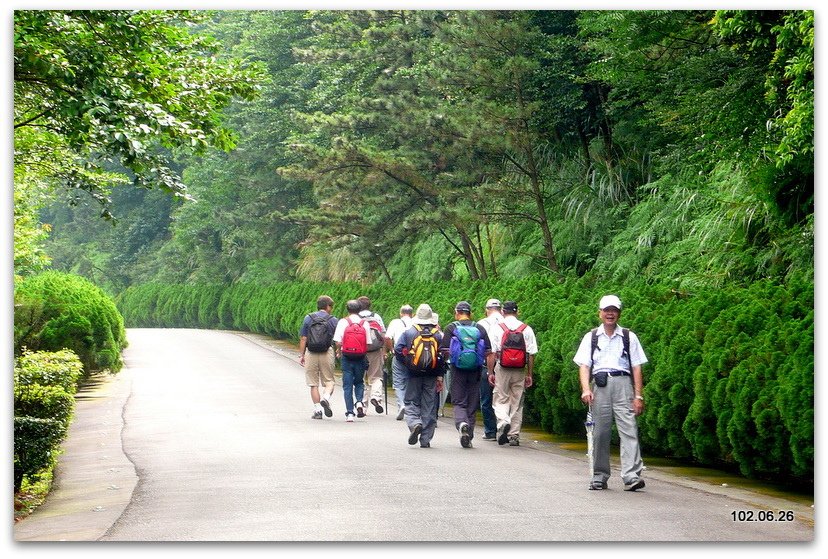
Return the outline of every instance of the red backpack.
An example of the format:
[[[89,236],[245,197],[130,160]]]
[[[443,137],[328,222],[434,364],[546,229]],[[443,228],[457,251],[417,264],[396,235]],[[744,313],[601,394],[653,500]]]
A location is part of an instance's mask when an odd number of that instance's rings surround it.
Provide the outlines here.
[[[498,323],[504,332],[501,341],[500,361],[501,367],[508,368],[522,368],[526,366],[527,356],[525,341],[523,332],[527,325],[522,323],[517,329],[512,330],[508,328],[504,322]]]
[[[341,350],[343,355],[352,359],[356,359],[364,357],[367,352],[367,348],[366,333],[363,325],[365,320],[354,322],[348,317],[346,319],[348,323],[344,330],[341,345]]]

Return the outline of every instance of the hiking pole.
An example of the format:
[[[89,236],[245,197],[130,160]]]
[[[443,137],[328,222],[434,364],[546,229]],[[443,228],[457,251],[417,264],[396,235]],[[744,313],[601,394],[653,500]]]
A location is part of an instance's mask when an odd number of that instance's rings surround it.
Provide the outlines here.
[[[584,424],[586,429],[587,443],[587,452],[589,467],[589,484],[588,488],[592,488],[592,479],[594,475],[594,460],[593,435],[594,423],[592,413],[592,404],[589,403],[585,422]]]

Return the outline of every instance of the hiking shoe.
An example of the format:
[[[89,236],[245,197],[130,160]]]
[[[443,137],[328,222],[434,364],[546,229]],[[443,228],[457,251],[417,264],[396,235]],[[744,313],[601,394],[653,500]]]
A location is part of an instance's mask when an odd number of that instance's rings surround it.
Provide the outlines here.
[[[362,403],[358,403],[356,406],[356,413],[357,417],[361,418],[365,417],[365,414],[364,409]]]
[[[519,446],[519,438],[517,437],[510,437],[509,440],[509,445],[512,446]]]
[[[460,443],[463,448],[472,448],[471,439],[469,425],[465,422],[460,424]]]
[[[645,483],[644,480],[639,478],[639,479],[633,482],[625,484],[624,489],[626,491],[635,491],[645,487]]]
[[[497,436],[497,440],[499,445],[505,445],[508,441],[508,434],[511,426],[507,423],[503,423],[498,429]]]
[[[591,490],[602,490],[607,488],[607,484],[605,481],[597,480],[592,480],[589,486],[590,491]]]
[[[496,434],[490,434],[486,433],[483,438],[484,440],[488,440],[493,441],[497,439],[497,438]]]
[[[320,409],[319,411],[315,411],[312,416],[312,419],[317,419],[321,420],[323,416],[322,412]]]
[[[430,443],[423,443],[419,446],[422,448],[430,448]]]
[[[383,413],[384,409],[380,403],[376,398],[371,398],[370,402],[374,407],[377,414],[379,414]]]
[[[346,422],[354,422],[354,414],[352,413],[346,413]]]
[[[325,416],[328,417],[332,417],[333,414],[330,405],[329,401],[327,399],[323,399],[319,402],[324,411]]]
[[[402,409],[401,407],[396,417],[396,420],[400,421],[401,420],[404,418],[405,412],[405,408],[403,407]]]
[[[413,445],[418,442],[419,436],[423,429],[422,424],[417,424],[413,429],[408,439],[408,444]]]

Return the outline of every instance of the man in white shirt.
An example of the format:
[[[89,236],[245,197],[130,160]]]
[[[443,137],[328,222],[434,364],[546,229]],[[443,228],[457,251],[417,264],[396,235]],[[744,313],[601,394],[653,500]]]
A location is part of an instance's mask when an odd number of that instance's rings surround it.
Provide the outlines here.
[[[392,352],[402,333],[412,326],[413,322],[413,307],[407,304],[401,307],[399,313],[399,318],[393,319],[388,326],[385,335],[385,346],[387,351]],[[397,357],[392,354],[391,361],[393,387],[396,395],[398,408],[397,420],[402,420],[405,412],[404,399],[404,395],[406,379],[406,367]]]
[[[610,445],[611,425],[614,418],[620,441],[621,476],[626,491],[635,491],[644,487],[645,483],[641,476],[643,469],[636,418],[644,411],[643,384],[641,365],[648,361],[636,334],[619,326],[622,304],[616,295],[606,295],[599,301],[599,317],[603,324],[585,335],[573,360],[578,364],[581,390],[581,400],[591,408],[593,423],[593,472],[589,488],[595,490],[605,489],[610,475]]]
[[[497,420],[493,408],[493,387],[488,381],[488,370],[484,368],[482,371],[483,377],[480,384],[480,401],[484,430],[484,440],[496,440]],[[478,322],[486,328],[490,341],[495,336],[502,337],[502,331],[497,325],[504,320],[501,310],[502,305],[499,299],[488,299],[485,310],[487,316]]]
[[[366,321],[358,315],[362,307],[357,300],[349,300],[346,305],[349,316],[338,321],[333,339],[336,347],[336,356],[341,358],[342,380],[347,422],[354,422],[354,410],[356,401],[356,410],[359,417],[365,417],[362,401],[364,394],[364,374],[367,367],[367,346],[370,340],[370,329]],[[346,331],[351,324],[360,324],[366,336],[361,343],[358,339],[356,344],[352,344]],[[358,345],[362,355],[354,354],[350,357],[348,353],[352,345]],[[343,342],[347,342],[344,347]]]
[[[493,328],[493,334],[500,328],[501,336],[493,335],[491,340],[492,344],[492,351],[496,356],[494,369],[490,371],[489,382],[493,387],[493,406],[497,421],[497,440],[500,445],[508,443],[512,446],[519,446],[519,438],[522,421],[525,389],[531,387],[533,383],[534,356],[538,351],[536,337],[531,327],[517,319],[518,305],[513,301],[507,301],[503,303],[504,321]],[[503,334],[508,333],[513,334],[518,343],[513,343],[511,338],[504,340]]]
[[[385,327],[382,317],[371,310],[371,299],[366,296],[362,296],[357,299],[363,308],[358,315],[367,322],[371,328],[376,328],[377,333],[372,333],[372,341],[376,337],[377,344],[373,349],[369,347],[369,351],[367,355],[367,367],[364,381],[368,388],[368,394],[364,394],[363,406],[367,407],[369,401],[374,407],[377,414],[383,413],[384,409],[382,405],[383,397],[383,364],[385,360]]]

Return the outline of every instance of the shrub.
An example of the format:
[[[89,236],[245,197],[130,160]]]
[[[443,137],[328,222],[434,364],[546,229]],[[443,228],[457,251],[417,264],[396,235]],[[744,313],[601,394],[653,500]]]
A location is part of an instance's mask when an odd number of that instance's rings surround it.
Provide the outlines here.
[[[364,294],[372,298],[373,309],[389,321],[403,304],[430,303],[444,326],[453,320],[453,307],[458,300],[470,301],[476,318],[482,317],[484,304],[489,297],[517,300],[521,309],[520,317],[534,328],[540,345],[535,368],[535,387],[526,393],[526,420],[537,422],[546,430],[561,434],[582,434],[585,408],[581,402],[577,368],[572,359],[585,332],[599,325],[597,303],[602,294],[617,293],[625,303],[620,324],[636,332],[650,361],[643,368],[647,409],[639,423],[643,449],[649,452],[695,460],[702,464],[738,467],[746,475],[807,482],[813,475],[813,317],[813,280],[793,279],[785,286],[760,281],[747,287],[733,286],[685,293],[666,286],[631,283],[595,285],[589,277],[561,280],[547,276],[533,276],[517,280],[379,284],[288,282],[265,285],[237,284],[232,286],[154,285],[132,287],[116,299],[125,316],[142,320],[141,326],[171,326],[183,323],[204,328],[236,328],[296,340],[304,314],[314,311],[316,298],[323,293],[335,298],[334,315],[344,316],[346,301]],[[156,309],[152,321],[147,321],[150,308]]]
[[[74,412],[74,396],[83,368],[79,358],[70,351],[66,350],[54,353],[25,351],[14,362],[14,476],[15,490],[19,489],[24,477],[35,475],[43,469],[52,467],[60,445],[66,434]]]
[[[65,427],[57,420],[31,417],[14,417],[14,489],[19,490],[25,476],[35,473],[45,468],[53,467],[59,447],[65,433]]]
[[[15,352],[18,356],[25,346],[32,350],[45,351],[72,350],[80,359],[86,374],[96,370],[108,369],[116,373],[122,366],[120,353],[126,342],[123,320],[113,301],[98,288],[83,278],[74,275],[51,271],[35,276],[30,276],[15,283]]]

